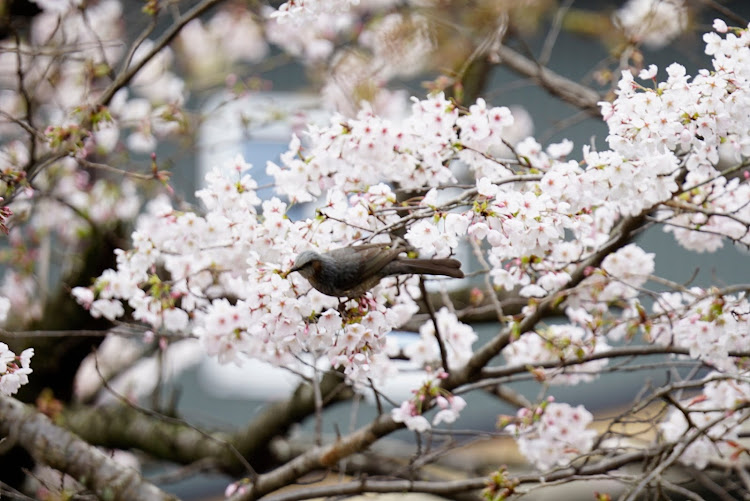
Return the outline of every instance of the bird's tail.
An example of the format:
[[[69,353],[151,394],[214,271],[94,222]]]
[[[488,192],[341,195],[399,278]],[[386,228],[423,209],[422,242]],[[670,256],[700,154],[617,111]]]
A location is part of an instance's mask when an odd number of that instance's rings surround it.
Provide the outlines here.
[[[460,268],[462,263],[456,259],[446,258],[440,258],[436,259],[398,259],[399,269],[398,274],[410,274],[441,275],[456,278],[463,278],[464,275]]]

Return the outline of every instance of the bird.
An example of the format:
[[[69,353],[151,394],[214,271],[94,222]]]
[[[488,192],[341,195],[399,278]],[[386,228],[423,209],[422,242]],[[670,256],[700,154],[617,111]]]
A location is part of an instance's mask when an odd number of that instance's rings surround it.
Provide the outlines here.
[[[288,273],[298,272],[316,289],[325,295],[342,298],[359,298],[379,283],[383,277],[413,274],[446,276],[456,278],[464,278],[460,261],[450,258],[414,259],[399,256],[405,249],[386,243],[378,243],[343,247],[323,253],[310,250],[304,251],[297,256],[293,266]]]

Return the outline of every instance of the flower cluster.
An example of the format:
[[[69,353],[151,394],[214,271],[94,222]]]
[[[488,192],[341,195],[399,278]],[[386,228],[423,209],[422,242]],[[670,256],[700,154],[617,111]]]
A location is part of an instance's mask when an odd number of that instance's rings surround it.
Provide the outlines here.
[[[747,370],[746,361],[736,356],[730,356],[731,352],[746,353],[750,342],[750,304],[745,293],[736,296],[717,294],[715,290],[705,290],[695,287],[685,292],[661,293],[653,305],[653,311],[658,315],[649,326],[649,336],[656,343],[688,349],[691,358],[699,359],[719,370],[730,373]]]
[[[609,143],[612,150],[626,159],[641,158],[660,159],[653,163],[655,185],[665,192],[675,191],[671,174],[679,166],[686,171],[679,192],[679,199],[661,212],[661,220],[666,223],[665,230],[674,232],[678,242],[690,250],[712,251],[721,246],[725,237],[748,246],[750,237],[746,229],[750,219],[750,208],[746,202],[750,196],[750,188],[744,179],[727,179],[719,169],[718,165],[735,166],[750,154],[750,133],[746,123],[750,110],[750,72],[746,63],[750,55],[750,31],[736,29],[722,37],[715,32],[704,35],[707,54],[713,57],[713,71],[701,70],[692,80],[683,66],[673,63],[666,68],[667,80],[650,89],[637,84],[629,71],[624,72],[618,86],[618,97],[613,104],[602,103],[604,117],[609,127]],[[640,74],[641,78],[654,81],[658,69],[654,65]],[[670,185],[663,185],[669,179]]]
[[[435,336],[439,334],[446,348],[447,361],[450,367],[461,367],[468,361],[472,353],[472,346],[477,337],[472,327],[459,321],[454,313],[443,307],[435,314],[435,322],[429,320],[419,328],[420,339],[407,345],[404,349],[404,353],[409,359],[420,367],[441,362],[441,358],[438,341]],[[435,324],[437,324],[437,334]]]
[[[334,186],[349,191],[354,191],[387,179],[401,184],[407,188],[417,188],[426,185],[436,186],[454,179],[452,172],[442,164],[451,154],[450,140],[455,136],[453,128],[458,112],[452,104],[441,97],[414,105],[419,108],[418,116],[397,127],[395,123],[376,116],[364,109],[355,120],[346,120],[340,116],[332,117],[330,127],[310,130],[308,134],[312,146],[301,159],[300,142],[296,137],[292,139],[288,153],[282,156],[282,167],[270,162],[267,170],[275,179],[277,187],[293,201],[308,201]],[[448,136],[443,139],[421,134],[431,124],[446,124],[437,128]],[[434,149],[429,158],[423,158],[420,154],[428,144]],[[424,115],[431,112],[432,118]]]
[[[376,115],[368,108],[362,109],[355,119],[347,119],[339,115],[332,116],[330,126],[312,128],[306,133],[310,148],[302,152],[300,140],[293,137],[288,151],[281,159],[281,166],[269,161],[267,172],[275,178],[277,188],[294,201],[307,201],[319,196],[333,186],[350,191],[358,190],[384,180],[395,183],[406,189],[434,187],[455,182],[456,178],[449,165],[461,147],[459,141],[470,134],[468,141],[479,141],[480,132],[469,133],[470,126],[460,129],[459,109],[440,92],[424,100],[414,99],[410,115],[400,121],[385,119]],[[485,141],[502,145],[502,135],[506,127],[513,125],[513,118],[507,108],[486,109],[483,101],[479,100],[474,121],[482,126]]]
[[[0,53],[0,81],[8,88],[16,88],[18,75],[22,75],[25,89],[33,89],[33,115],[34,122],[48,124],[46,148],[53,150],[64,147],[79,158],[108,154],[116,150],[122,140],[132,152],[154,152],[157,140],[184,129],[186,119],[181,107],[186,97],[185,82],[172,71],[175,56],[168,46],[159,50],[108,103],[101,98],[111,82],[109,76],[125,56],[124,29],[122,22],[123,5],[117,0],[103,0],[78,7],[75,1],[42,2],[43,12],[33,17],[28,39],[2,41]],[[5,114],[0,132],[12,136],[26,134],[18,124],[23,123],[26,105],[21,92],[2,91],[0,107]],[[130,61],[131,66],[138,65],[154,50],[154,42],[146,39],[137,46]]]
[[[575,361],[592,354],[606,351],[610,348],[605,339],[595,337],[591,331],[578,326],[568,325],[551,325],[547,329],[528,333],[508,345],[501,353],[509,364],[539,364],[547,362],[566,361]],[[536,375],[552,384],[562,384],[573,385],[594,380],[601,369],[608,364],[607,358],[583,363],[578,363],[562,369],[547,369]]]
[[[334,14],[345,13],[351,9],[352,5],[358,5],[360,0],[290,0],[280,5],[278,9],[270,15],[282,21],[291,21],[296,24],[300,25],[319,14],[330,13]]]
[[[39,318],[45,298],[39,293],[37,273],[44,269],[44,261],[51,258],[41,254],[38,245],[39,240],[54,238],[61,253],[78,247],[80,240],[92,236],[95,226],[101,229],[114,227],[118,222],[132,220],[139,211],[141,203],[134,183],[127,179],[116,184],[106,179],[93,179],[87,172],[79,170],[74,158],[66,157],[41,172],[34,180],[35,190],[26,187],[23,179],[18,185],[8,182],[1,186],[7,193],[16,194],[9,208],[0,209],[0,213],[4,214],[12,209],[13,215],[8,222],[11,227],[5,252],[0,253],[0,262],[6,265],[0,287],[0,298],[9,301],[11,306],[9,314],[0,316],[0,324],[7,325],[6,321],[20,323]],[[13,142],[14,150],[28,156],[28,149],[20,142]],[[8,170],[14,167],[6,163]],[[0,155],[0,166],[4,161]]]
[[[532,464],[542,470],[547,470],[557,465],[566,466],[572,459],[591,451],[596,432],[587,428],[593,420],[593,415],[581,405],[573,407],[568,404],[548,401],[532,409],[526,408],[520,409],[515,417],[502,424],[506,424],[506,430],[514,435],[520,451]]]
[[[642,43],[651,48],[659,48],[665,46],[682,33],[687,26],[688,18],[688,12],[683,0],[630,0],[613,14],[614,22],[621,27],[630,40],[636,43]]]
[[[267,55],[268,46],[263,36],[262,27],[246,9],[230,7],[226,10],[220,10],[204,24],[200,19],[194,19],[181,30],[178,36],[178,52],[190,72],[197,76],[206,76],[226,70],[230,65],[239,61],[258,62]]]
[[[28,375],[33,372],[30,366],[30,360],[34,354],[33,348],[26,349],[18,356],[4,343],[0,343],[0,394],[8,396],[15,394],[21,386],[28,383]]]
[[[680,456],[680,462],[703,470],[713,460],[727,463],[736,463],[747,449],[740,443],[741,424],[747,420],[749,414],[748,407],[750,400],[750,383],[731,380],[717,380],[718,373],[706,375],[706,383],[701,394],[680,404],[683,408],[671,410],[666,420],[659,426],[663,439],[668,442],[678,442],[684,439],[685,435],[695,435]]]
[[[655,269],[655,257],[654,253],[648,253],[635,243],[631,243],[608,255],[603,261],[599,270],[593,271],[582,282],[575,292],[568,297],[566,304],[572,307],[584,308],[590,311],[607,311],[610,304],[637,299],[640,293],[640,289],[647,281]]]
[[[240,363],[245,355],[283,366],[296,366],[304,353],[326,356],[332,366],[345,368],[345,372],[356,383],[389,371],[385,334],[410,318],[417,308],[412,298],[419,295],[412,281],[383,280],[365,302],[353,300],[339,308],[337,299],[322,295],[297,274],[286,275],[297,253],[311,246],[325,250],[348,244],[369,227],[376,228],[385,221],[371,214],[391,207],[395,199],[387,185],[375,185],[365,192],[348,197],[340,192],[330,192],[328,205],[321,211],[327,218],[292,222],[286,215],[287,205],[276,198],[262,202],[256,194],[256,183],[247,172],[251,167],[239,156],[221,171],[217,169],[206,175],[207,187],[197,193],[208,210],[204,216],[174,210],[164,199],[152,202],[146,215],[142,216],[133,237],[133,250],[118,251],[117,270],[106,270],[90,288],[74,288],[73,295],[95,315],[115,319],[125,314],[125,303],[133,318],[159,330],[175,333],[194,333],[202,339],[207,352],[223,361]],[[164,269],[168,275],[160,276],[155,269]]]
[[[336,14],[332,13],[320,13],[310,17],[303,23],[286,23],[283,16],[275,16],[279,11],[271,10],[266,21],[266,31],[268,42],[273,43],[289,54],[293,55],[308,65],[319,63],[326,60],[334,51],[336,38],[343,33],[347,33],[355,24],[355,19],[353,15],[345,13]]]
[[[392,409],[391,416],[395,422],[404,423],[408,429],[418,432],[423,432],[431,428],[430,421],[422,414],[435,404],[440,410],[433,416],[432,425],[436,426],[442,422],[449,423],[454,423],[467,404],[462,397],[451,394],[445,390],[438,387],[437,382],[448,375],[440,370],[436,373],[428,372],[426,378],[418,389],[413,390],[414,398],[403,401],[400,407]]]

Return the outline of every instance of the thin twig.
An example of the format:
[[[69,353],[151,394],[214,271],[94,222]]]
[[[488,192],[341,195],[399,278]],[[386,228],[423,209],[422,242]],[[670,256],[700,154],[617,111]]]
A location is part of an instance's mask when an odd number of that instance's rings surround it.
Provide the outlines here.
[[[203,0],[192,8],[178,19],[176,19],[158,40],[154,43],[152,48],[140,60],[133,63],[132,60],[134,53],[140,42],[146,38],[150,32],[149,28],[143,33],[141,38],[134,43],[128,55],[125,59],[123,66],[117,77],[102,93],[97,102],[98,105],[106,105],[118,90],[128,84],[133,77],[155,56],[175,38],[186,24],[223,0]]]
[[[427,310],[435,331],[435,335],[438,345],[441,359],[442,367],[445,372],[449,372],[448,359],[447,350],[443,339],[440,330],[435,313],[435,309],[430,300],[430,298],[425,286],[425,281],[423,276],[419,276],[419,285],[422,296],[422,298]]]
[[[194,426],[182,419],[173,417],[166,416],[155,411],[140,406],[115,390],[106,380],[100,371],[98,362],[98,358],[95,354],[94,359],[96,372],[99,376],[105,389],[109,392],[122,403],[149,417],[171,424],[175,424],[186,427],[195,431],[201,435],[222,445],[228,448],[235,457],[239,463],[243,465],[247,472],[255,479],[258,475],[252,466],[238,450],[232,444]]]
[[[564,18],[574,1],[575,0],[566,0],[557,10],[549,31],[544,43],[542,50],[538,59],[540,65],[545,66],[548,64],[555,44],[559,35]]]

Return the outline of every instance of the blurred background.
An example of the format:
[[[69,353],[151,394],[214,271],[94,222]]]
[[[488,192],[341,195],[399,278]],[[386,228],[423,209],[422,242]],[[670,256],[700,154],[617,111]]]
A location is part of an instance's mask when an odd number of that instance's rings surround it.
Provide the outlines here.
[[[176,67],[191,89],[186,102],[197,118],[191,124],[192,143],[160,141],[155,154],[172,173],[170,183],[185,204],[194,204],[206,173],[240,154],[254,167],[249,172],[258,183],[263,199],[274,196],[265,163],[278,162],[293,133],[302,135],[307,124],[326,124],[336,112],[352,115],[360,99],[371,98],[375,109],[396,118],[408,111],[410,95],[422,99],[430,90],[443,89],[455,97],[463,94],[466,107],[480,95],[492,106],[509,106],[516,116],[516,142],[532,134],[544,146],[567,139],[576,143],[571,156],[579,160],[583,144],[605,149],[607,130],[601,119],[550,94],[533,80],[503,65],[475,66],[469,56],[494,35],[487,23],[487,12],[508,16],[504,28],[509,46],[564,77],[592,88],[609,98],[619,76],[616,71],[623,58],[629,66],[656,64],[664,78],[664,67],[677,60],[692,74],[709,64],[701,34],[710,30],[713,19],[731,13],[734,19],[750,19],[750,2],[701,0],[679,2],[683,18],[671,20],[678,28],[668,41],[644,39],[630,46],[621,25],[632,1],[517,1],[488,0],[467,2],[415,2],[428,23],[405,33],[392,32],[395,55],[414,49],[414,64],[386,74],[371,60],[360,61],[361,32],[375,24],[374,14],[366,13],[353,20],[326,18],[330,31],[321,30],[321,49],[273,39],[271,23],[264,26],[269,44],[229,71],[222,67],[195,68],[191,63],[200,60],[191,44],[205,34],[194,27],[175,41]],[[175,412],[193,424],[210,428],[233,428],[247,423],[264,405],[287,397],[300,381],[296,375],[249,359],[241,367],[221,364],[202,355],[197,341],[169,351],[157,364],[156,356],[140,361],[111,382],[113,389],[151,399],[154,389],[142,381],[165,382],[159,396],[173,404]],[[638,237],[640,246],[657,256],[656,273],[667,279],[699,285],[750,282],[747,253],[729,246],[707,256],[687,252],[676,245],[672,236],[655,227]],[[671,376],[653,359],[654,367],[646,371],[603,375],[593,383],[551,390],[559,400],[590,409],[603,422],[639,395],[646,373],[657,385]],[[371,421],[378,411],[370,398],[355,399],[329,407],[324,414],[324,433],[334,436]],[[515,409],[484,393],[464,395],[469,404],[455,428],[494,432],[498,415],[515,413]],[[202,474],[164,483],[163,487],[185,499],[219,498],[230,479],[222,475]],[[521,460],[504,442],[478,442],[462,458],[484,456],[489,463],[517,463]],[[147,21],[141,10],[143,1],[123,0],[123,22],[129,39],[134,40]],[[421,380],[420,370],[408,371],[388,384],[386,392],[394,401],[402,401]],[[534,402],[547,394],[548,388],[528,377],[510,386]],[[17,0],[3,5],[0,19],[36,15],[35,4]],[[461,61],[472,62],[462,69],[480,76],[465,79],[461,89],[444,76],[462,67]],[[473,325],[480,338],[476,345],[496,334],[501,327],[491,322]],[[120,343],[99,347],[101,359],[121,356],[124,348]],[[429,33],[430,50],[416,51],[421,28]],[[310,206],[295,206],[288,216],[298,218],[312,215]],[[149,163],[148,152],[131,151],[128,158],[135,163]],[[414,444],[414,435],[404,430],[388,439]],[[303,438],[311,433],[312,418],[300,424],[295,433]],[[393,333],[403,346],[416,338],[416,333]],[[229,7],[259,11],[255,2],[237,2]],[[169,471],[164,465],[148,464],[149,475]],[[50,266],[51,280],[59,279],[60,267]],[[309,54],[315,50],[328,52],[320,60]],[[376,80],[375,90],[362,83],[369,78]],[[97,398],[103,401],[113,398],[102,391]],[[165,18],[156,32],[169,24]],[[467,251],[461,261],[472,261]],[[192,2],[180,2],[185,10]],[[377,92],[386,89],[387,99]],[[493,363],[506,363],[500,356]]]

